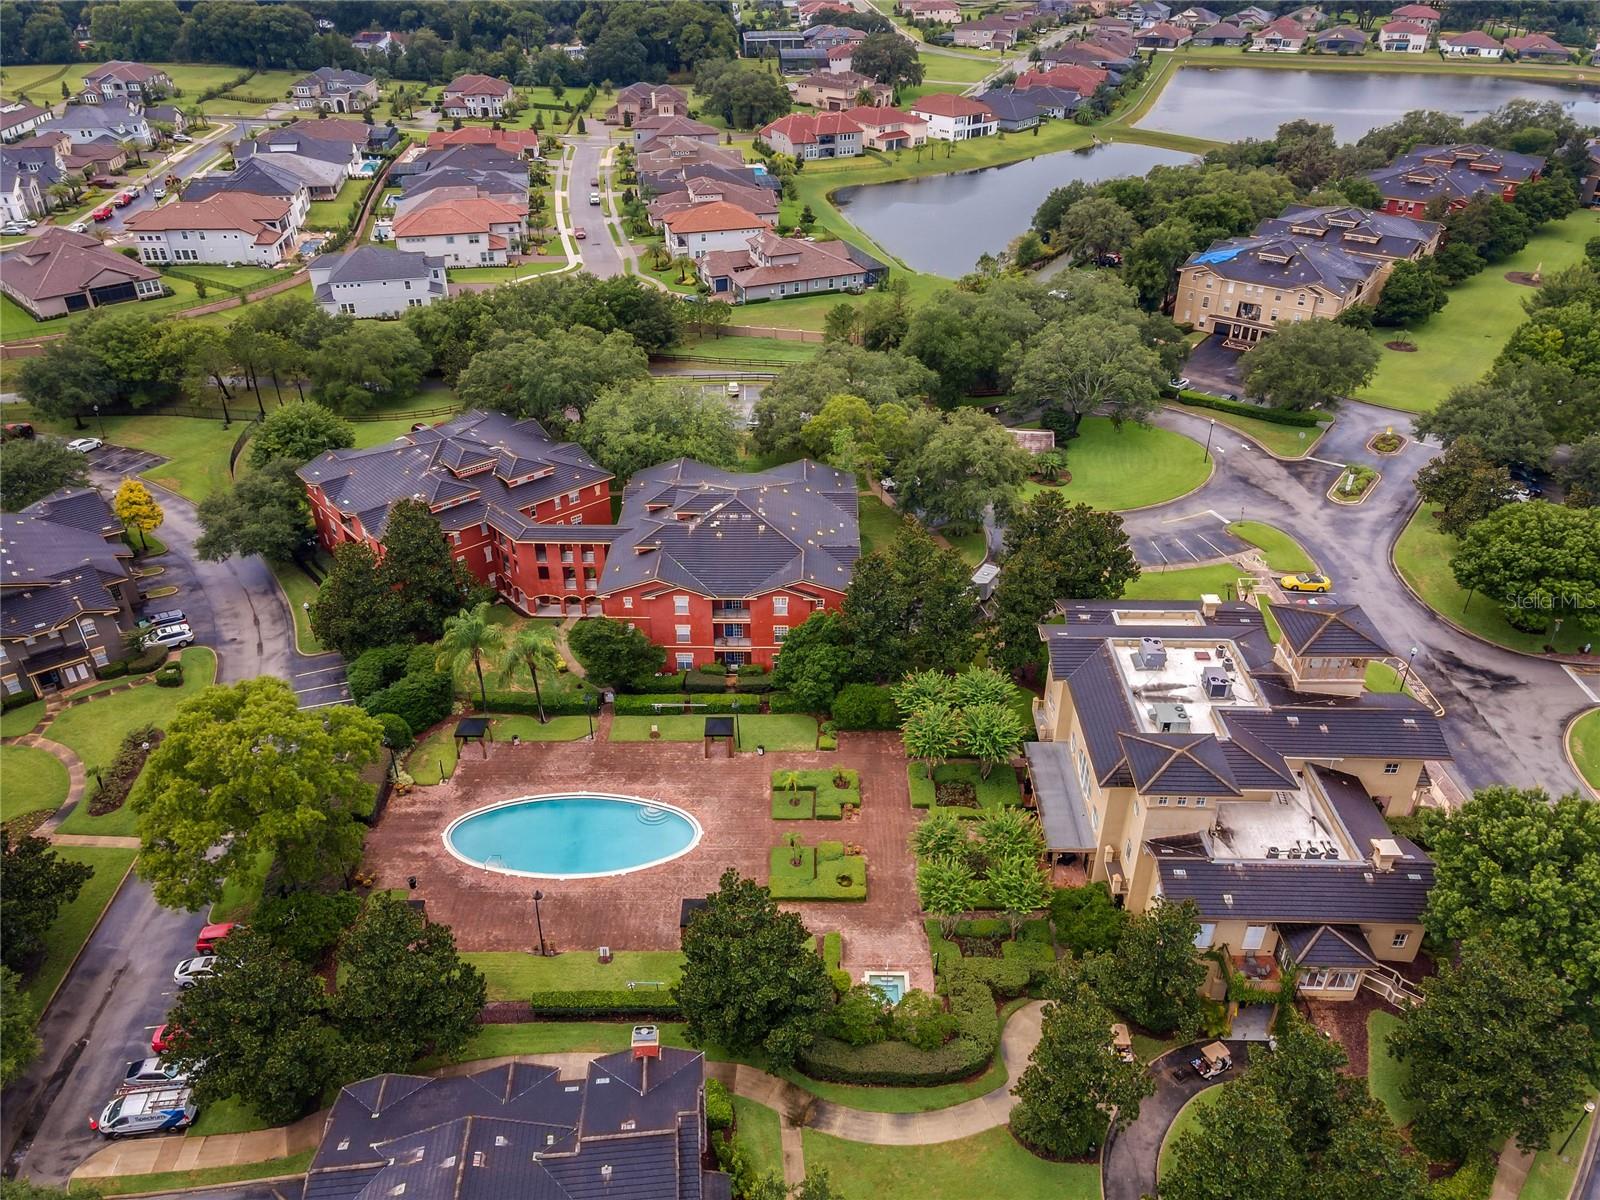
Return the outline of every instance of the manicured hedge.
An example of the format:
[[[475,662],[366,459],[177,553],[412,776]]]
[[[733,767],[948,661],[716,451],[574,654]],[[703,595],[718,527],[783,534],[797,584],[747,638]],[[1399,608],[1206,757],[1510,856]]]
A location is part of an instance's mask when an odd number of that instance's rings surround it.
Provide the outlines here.
[[[709,675],[698,672],[691,672],[687,674],[684,686],[686,691],[693,694],[720,694],[726,692],[726,674],[720,672],[715,675]]]
[[[838,772],[827,770],[813,770],[797,771],[800,802],[798,806],[791,804],[790,790],[780,782],[787,772],[774,772],[771,779],[771,814],[774,819],[812,819],[841,820],[846,807],[860,807],[859,775],[855,770],[843,769]],[[834,786],[835,774],[842,774],[848,781],[843,789]]]
[[[754,713],[757,707],[755,702],[730,695],[698,695],[691,698],[676,694],[646,694],[640,695],[617,696],[614,705],[615,715],[640,716],[675,715],[681,713],[692,715],[733,712],[735,702],[739,702],[739,712]],[[658,712],[656,704],[670,706]],[[688,703],[694,704],[694,708],[683,708]]]
[[[176,688],[182,686],[184,679],[184,672],[180,662],[174,661],[163,666],[156,674],[154,680],[157,686],[167,688]]]
[[[796,849],[786,841],[769,852],[769,890],[774,899],[855,901],[867,899],[866,861],[862,855],[844,855],[843,842],[823,841],[815,847],[799,846],[800,866],[790,864]]]
[[[1179,393],[1178,400],[1185,406],[1203,408],[1251,417],[1272,423],[1307,428],[1314,427],[1331,418],[1330,414],[1271,408],[1234,401],[1186,390]]]
[[[675,1018],[681,1015],[681,1008],[668,990],[593,989],[589,990],[558,990],[533,992],[530,1003],[535,1018],[552,1017],[579,1018],[613,1016],[647,1016],[663,1018]]]
[[[1030,975],[1029,964],[1012,958],[988,958],[975,957],[961,959],[959,963],[944,972],[951,985],[958,978],[965,978],[984,986],[995,995],[1003,999],[1015,998],[1025,993],[1029,985]]]
[[[839,970],[842,956],[842,934],[837,931],[830,931],[824,934],[822,945],[822,953],[825,967],[830,971]]]
[[[899,728],[900,718],[889,687],[860,683],[851,683],[842,688],[831,705],[832,717],[839,729],[849,731],[890,730]]]
[[[1017,806],[1021,803],[1021,794],[1015,769],[1008,764],[995,765],[987,779],[981,777],[979,764],[968,761],[947,762],[934,768],[932,780],[926,777],[924,762],[915,761],[908,764],[907,774],[911,803],[914,808],[934,808],[936,798],[936,782],[964,782],[973,785],[977,807],[944,806],[942,810],[963,819],[978,819],[989,809]]]
[[[496,713],[509,713],[538,716],[540,708],[533,693],[507,691],[501,692],[489,691],[488,696],[488,711]],[[598,712],[598,699],[593,710],[586,709],[582,698],[569,696],[556,699],[546,696],[543,706],[545,715],[550,717],[584,715],[586,711]],[[473,711],[484,711],[481,703],[477,697],[473,697],[470,704]]]
[[[769,693],[767,697],[767,707],[769,712],[773,714],[810,714],[814,711],[808,706],[786,692],[777,691]]]

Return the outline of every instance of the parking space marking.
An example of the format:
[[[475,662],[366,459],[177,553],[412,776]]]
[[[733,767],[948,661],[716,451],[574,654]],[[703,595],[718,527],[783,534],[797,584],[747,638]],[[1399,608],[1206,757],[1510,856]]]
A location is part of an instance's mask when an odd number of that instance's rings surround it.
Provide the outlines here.
[[[334,682],[316,685],[303,686],[295,688],[296,694],[302,695],[331,688],[342,688],[346,686],[346,682],[342,680]]]
[[[343,664],[337,663],[326,666],[305,671],[295,673],[292,678],[298,679],[325,673],[329,671],[339,670],[343,671]]]
[[[311,704],[301,704],[299,707],[303,710],[310,710],[322,707],[332,706],[347,703],[349,702],[348,698],[339,699],[319,702]]]
[[[1563,670],[1593,703],[1600,703],[1600,696],[1580,677],[1580,673],[1575,671],[1571,666],[1564,666]]]

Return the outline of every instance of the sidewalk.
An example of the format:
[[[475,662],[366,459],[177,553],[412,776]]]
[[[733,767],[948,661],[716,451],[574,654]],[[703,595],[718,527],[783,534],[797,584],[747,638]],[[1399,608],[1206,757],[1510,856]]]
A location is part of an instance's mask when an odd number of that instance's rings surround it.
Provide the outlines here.
[[[321,1136],[327,1113],[317,1112],[285,1127],[246,1133],[190,1137],[180,1135],[134,1141],[113,1141],[97,1152],[73,1172],[72,1180],[88,1180],[127,1175],[151,1174],[274,1160],[314,1150]]]

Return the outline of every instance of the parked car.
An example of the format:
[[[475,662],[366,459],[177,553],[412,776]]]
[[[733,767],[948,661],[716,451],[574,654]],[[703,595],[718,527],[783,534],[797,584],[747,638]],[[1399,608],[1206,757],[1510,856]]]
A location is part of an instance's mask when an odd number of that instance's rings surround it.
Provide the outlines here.
[[[108,204],[96,209],[91,213],[91,218],[97,222],[104,222],[110,220],[113,215],[113,211],[112,205]]]
[[[742,385],[737,381],[730,380],[727,385],[726,392],[731,397],[739,397],[742,393]]]
[[[592,177],[590,184],[591,188],[597,188],[599,185],[599,177]]]
[[[141,619],[139,623],[140,627],[157,627],[186,622],[186,614],[180,609],[162,611]]]
[[[178,964],[173,973],[173,981],[181,988],[191,987],[201,980],[209,977],[213,974],[216,961],[216,955],[199,955],[184,960]]]
[[[174,1065],[164,1065],[159,1057],[150,1057],[131,1061],[127,1065],[123,1085],[124,1090],[143,1089],[151,1085],[161,1085],[184,1084],[188,1082],[188,1076],[182,1069]]]
[[[96,1118],[90,1119],[90,1128],[108,1139],[145,1133],[181,1130],[193,1123],[198,1111],[187,1086],[174,1086],[125,1093],[110,1101]]]
[[[153,1055],[161,1055],[174,1047],[176,1038],[181,1032],[176,1026],[169,1023],[164,1023],[156,1027],[152,1035],[150,1046]]]
[[[1186,377],[1177,377],[1169,380],[1169,386],[1176,391],[1181,391],[1187,389],[1191,386],[1191,380]]]
[[[113,199],[113,203],[116,207],[121,208],[131,205],[134,201],[135,197],[133,193],[129,191],[123,191]]]
[[[1222,1074],[1232,1068],[1231,1053],[1222,1042],[1213,1042],[1202,1048],[1199,1056],[1191,1060],[1190,1065],[1201,1078],[1210,1079]]]
[[[1301,573],[1283,576],[1279,581],[1282,590],[1292,592],[1302,592],[1325,593],[1332,590],[1333,584],[1330,578],[1320,573]]]
[[[28,230],[28,226],[20,222],[8,222],[0,227],[0,234],[8,236],[16,236],[25,235]]]
[[[589,205],[596,206],[600,205],[601,201],[600,193],[597,191],[591,191],[589,198]]]
[[[89,224],[87,220],[81,219],[71,223],[66,227],[73,232],[82,233],[87,231]]]
[[[186,623],[177,623],[168,625],[155,627],[144,635],[142,643],[145,648],[158,647],[176,648],[181,649],[191,644],[194,639],[191,627]]]
[[[174,133],[171,140],[178,143],[191,143],[194,139],[188,135]]]
[[[7,422],[0,429],[0,437],[7,441],[32,439],[35,435],[34,427],[29,422]]]
[[[72,440],[66,443],[66,448],[74,452],[87,454],[102,447],[103,443],[102,439],[94,437],[85,437]]]
[[[213,955],[218,944],[233,932],[236,927],[234,922],[207,924],[196,937],[195,949],[196,955]]]
[[[1518,499],[1538,498],[1543,496],[1542,478],[1539,472],[1523,464],[1512,464],[1507,467],[1508,473],[1515,484],[1519,485],[1529,494],[1524,497]]]
[[[579,227],[574,230],[574,237],[578,240],[586,240],[587,235],[586,230],[581,227]]]

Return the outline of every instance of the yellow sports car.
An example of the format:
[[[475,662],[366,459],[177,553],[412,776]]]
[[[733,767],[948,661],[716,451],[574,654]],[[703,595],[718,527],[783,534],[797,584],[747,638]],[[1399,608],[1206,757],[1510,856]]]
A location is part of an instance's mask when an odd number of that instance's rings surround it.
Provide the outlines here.
[[[1302,573],[1283,576],[1280,580],[1280,585],[1283,590],[1289,592],[1302,592],[1325,593],[1330,591],[1333,586],[1332,582],[1327,576],[1316,573]]]

